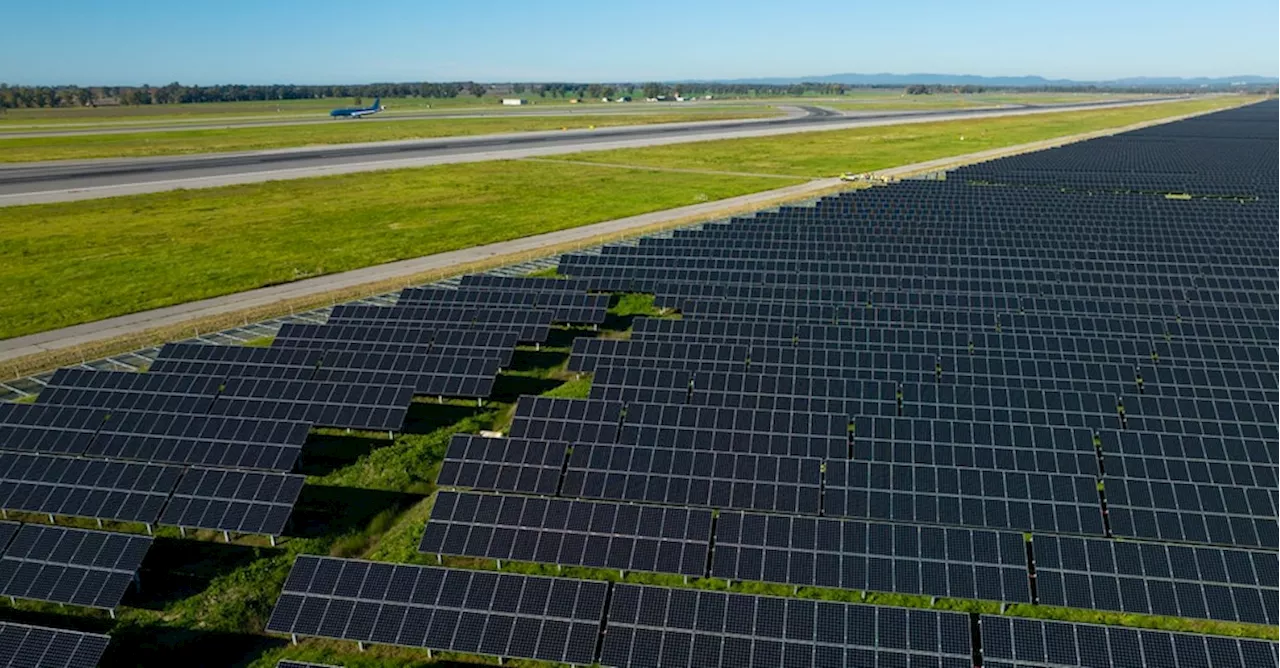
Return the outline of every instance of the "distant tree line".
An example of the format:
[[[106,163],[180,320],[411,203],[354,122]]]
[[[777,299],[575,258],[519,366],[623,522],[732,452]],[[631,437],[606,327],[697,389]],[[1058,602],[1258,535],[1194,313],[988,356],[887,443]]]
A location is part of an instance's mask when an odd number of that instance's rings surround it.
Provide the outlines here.
[[[91,87],[67,86],[11,86],[0,83],[0,108],[93,106],[99,104],[143,105],[205,102],[270,101],[321,98],[374,97],[410,97],[451,98],[478,84],[454,83],[388,83],[357,85],[238,85],[190,86],[174,82],[164,86],[114,86]]]
[[[205,102],[258,101],[324,98],[420,97],[429,98],[453,98],[464,94],[479,97],[486,95],[535,95],[542,98],[613,98],[625,96],[652,98],[662,96],[758,96],[843,95],[850,91],[871,89],[896,90],[913,95],[935,93],[980,93],[1001,90],[1024,92],[1139,92],[1178,93],[1199,91],[1182,87],[1115,88],[1091,86],[1049,86],[1008,88],[967,85],[918,84],[907,86],[859,86],[836,83],[804,83],[784,85],[745,84],[706,82],[667,83],[530,83],[484,84],[473,82],[416,82],[349,85],[237,85],[190,86],[174,82],[164,86],[12,86],[0,83],[0,108],[68,107],[104,104],[139,105]],[[1271,86],[1249,91],[1275,90]]]

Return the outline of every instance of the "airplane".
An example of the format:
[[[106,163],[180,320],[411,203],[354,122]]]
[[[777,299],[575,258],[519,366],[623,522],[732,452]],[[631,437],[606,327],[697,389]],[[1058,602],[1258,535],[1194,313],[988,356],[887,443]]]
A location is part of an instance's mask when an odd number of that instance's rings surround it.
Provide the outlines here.
[[[343,108],[335,109],[330,112],[330,116],[336,118],[358,118],[376,113],[384,109],[380,103],[380,97],[378,97],[369,108]]]

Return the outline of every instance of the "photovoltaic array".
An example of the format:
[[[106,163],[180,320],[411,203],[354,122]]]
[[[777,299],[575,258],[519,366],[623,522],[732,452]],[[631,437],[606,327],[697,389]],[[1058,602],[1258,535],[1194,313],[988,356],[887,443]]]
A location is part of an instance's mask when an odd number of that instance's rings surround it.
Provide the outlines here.
[[[26,523],[15,530],[0,552],[0,596],[75,605],[112,610],[120,603],[152,543],[152,537]],[[6,527],[18,525],[6,522]]]
[[[108,635],[88,633],[8,622],[0,622],[0,666],[7,668],[91,668],[97,665],[110,640]]]
[[[491,394],[500,369],[510,366],[517,344],[546,342],[553,324],[597,325],[603,321],[611,297],[565,283],[547,287],[534,279],[499,281],[486,276],[468,278],[460,289],[407,289],[393,306],[349,304],[335,308],[327,324],[285,324],[267,347],[237,347],[188,342],[165,344],[146,373],[69,368],[56,371],[33,405],[0,404],[0,510],[92,519],[178,527],[273,536],[284,534],[305,477],[291,473],[314,426],[389,433],[402,430],[415,395],[483,400]],[[0,521],[0,540],[10,548],[0,553],[0,596],[111,609],[119,604],[152,540],[148,537]],[[23,648],[21,665],[58,665],[64,653],[71,665],[93,665],[98,654],[76,653],[71,641],[81,636],[67,632],[42,660],[43,647]],[[549,627],[537,651],[552,658],[583,655],[586,630]],[[555,494],[560,470],[529,489]],[[553,648],[567,641],[571,629],[579,646]],[[42,629],[15,643],[41,641]],[[636,548],[638,565],[649,542]],[[495,485],[509,486],[504,476]]]
[[[524,305],[563,321],[594,324],[590,293],[645,292],[675,317],[637,318],[629,339],[576,339],[568,368],[593,375],[588,399],[522,397],[503,437],[455,436],[437,480],[443,488],[419,546],[424,553],[730,580],[1269,625],[1277,624],[1277,376],[1280,342],[1277,276],[1277,104],[1268,102],[959,169],[940,179],[910,181],[830,196],[821,201],[560,258],[561,279],[470,277],[439,311],[426,304],[439,290],[407,291],[396,322],[487,322],[536,342],[533,322],[485,315],[486,305]],[[435,568],[412,571],[417,586],[383,586],[402,566],[382,565],[370,591],[360,589],[376,565],[301,558],[270,627],[288,633],[606,666],[1276,666],[1276,644],[1262,641],[1072,622],[582,580],[561,611],[497,609],[493,583],[524,576]],[[409,603],[425,578],[451,582],[424,602]],[[337,319],[368,325],[370,306],[336,311]],[[333,574],[312,586],[321,560]]]

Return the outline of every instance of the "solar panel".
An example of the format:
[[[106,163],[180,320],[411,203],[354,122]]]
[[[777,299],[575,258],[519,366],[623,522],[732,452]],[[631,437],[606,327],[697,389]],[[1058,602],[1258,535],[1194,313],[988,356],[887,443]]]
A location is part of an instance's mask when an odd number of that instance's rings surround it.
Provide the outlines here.
[[[95,371],[73,368],[64,368],[56,371],[46,387],[40,391],[39,404],[73,406],[95,408],[198,414],[207,413],[212,400],[218,393],[222,380],[215,377],[174,374],[164,375],[114,371]]]
[[[301,491],[306,476],[249,471],[209,469],[193,467],[183,475],[160,519],[160,523],[172,526],[274,536],[281,534]]]
[[[345,304],[337,306],[331,311],[328,322],[332,324],[413,327],[447,326],[453,328],[462,325],[493,330],[517,331],[521,342],[540,343],[546,342],[555,315],[554,311],[545,309],[523,309],[519,310],[475,307],[397,306],[388,307],[357,304]]]
[[[138,522],[150,525],[157,521],[168,497],[177,485],[184,469],[177,466],[25,454],[6,454],[0,454],[0,509],[89,518]]]
[[[1054,533],[1080,533],[1103,535],[1104,531],[1096,479],[1090,476],[973,469],[955,467],[843,461],[828,461],[824,480],[823,513],[830,516],[928,523]]]
[[[564,496],[697,506],[762,510],[816,515],[820,511],[823,461],[819,459],[721,452],[696,451],[603,444],[576,444],[571,453],[561,489]]]
[[[969,618],[964,614],[697,590],[684,590],[616,583],[611,596],[599,665],[615,667],[642,666],[823,666],[930,665],[945,668],[968,668],[973,665]]]
[[[1034,538],[1037,597],[1040,604],[1189,618],[1213,619],[1272,625],[1277,623],[1277,593],[1274,574],[1278,566],[1276,552],[1268,552],[1045,535]]]
[[[431,288],[405,288],[397,299],[397,306],[434,306],[483,305],[490,308],[531,309],[546,309],[554,312],[553,320],[557,322],[579,324],[599,324],[604,322],[610,299],[610,295],[592,295],[560,291],[504,290],[492,287],[474,288],[464,286],[457,289]]]
[[[775,582],[795,585],[1021,603],[1031,603],[1026,547],[1022,534],[948,527],[923,527],[834,519],[721,511],[717,519],[710,575],[730,580]]]
[[[499,360],[494,357],[455,357],[430,354],[401,354],[381,352],[312,350],[308,349],[258,348],[188,344],[165,344],[150,373],[191,373],[243,378],[266,378],[276,380],[300,380],[392,386],[412,385],[419,394],[468,397],[485,397],[491,392],[493,380],[499,369]]]
[[[778,455],[792,455],[808,457],[846,457],[848,452],[848,420],[845,416],[834,414],[648,404],[635,402],[628,404],[619,439],[620,443],[643,446],[708,449]]]
[[[661,572],[700,577],[705,576],[713,516],[709,510],[440,491],[419,548],[420,552],[628,570]]]
[[[492,438],[459,434],[452,437],[437,479],[438,486],[519,492],[551,496],[557,493],[568,449],[568,443],[542,441],[520,438]]]
[[[333,664],[322,664],[296,661],[284,659],[286,660],[281,660],[276,664],[276,668],[342,668]]]
[[[0,558],[0,596],[83,606],[111,610],[119,605],[152,543],[151,537],[24,523]]]
[[[514,277],[489,274],[473,274],[460,277],[460,286],[471,288],[490,288],[508,291],[522,291],[545,292],[553,291],[564,292],[587,292],[590,288],[589,281],[560,278],[538,277]]]
[[[1197,635],[1158,630],[1126,628],[1067,622],[980,615],[983,666],[1043,666],[1060,667],[1124,665],[1170,668],[1185,666],[1245,666],[1263,668],[1276,665],[1276,643],[1257,640]]]
[[[215,415],[191,415],[115,410],[106,417],[96,437],[82,453],[90,456],[181,464],[198,464],[286,471],[292,468],[310,431],[310,424],[302,421]],[[229,387],[235,381],[227,381]]]
[[[107,412],[101,409],[64,406],[3,403],[0,407],[0,450],[57,454],[79,454],[85,450],[101,426]]]
[[[89,633],[9,622],[0,622],[0,666],[36,668],[91,668],[97,665],[111,638],[106,635]]]
[[[8,546],[12,539],[17,533],[22,525],[18,522],[0,521],[0,554],[2,554],[4,549]]]
[[[608,587],[605,582],[392,564],[302,555],[297,558],[266,628],[271,632],[349,640],[585,665],[593,663]]]
[[[378,353],[411,354],[462,357],[498,357],[502,366],[508,366],[514,348],[520,339],[517,331],[487,331],[482,325],[468,326],[461,324],[409,327],[333,324],[285,323],[272,343],[272,348]]]
[[[324,351],[232,346],[220,346],[195,343],[168,343],[161,348],[147,373],[154,374],[180,374],[222,377],[261,377],[299,379],[311,379],[326,360]]]
[[[436,332],[435,328],[358,325],[296,323],[284,323],[271,343],[271,348],[283,348],[424,354],[430,350]]]
[[[1170,541],[1206,543],[1242,547],[1257,547],[1269,549],[1280,547],[1275,519],[1266,515],[1267,509],[1275,507],[1275,491],[1256,488],[1251,492],[1241,488],[1189,483],[1178,484],[1156,481],[1109,477],[1104,481],[1111,532],[1118,536]]]
[[[302,380],[244,379],[233,378],[226,381],[225,388],[209,408],[212,414],[250,418],[298,421],[318,426],[379,431],[398,431],[402,428],[415,392],[413,385],[380,386]]]
[[[607,443],[616,442],[624,406],[620,403],[573,399],[527,396],[520,396],[509,433],[513,437],[554,441],[578,441]]]

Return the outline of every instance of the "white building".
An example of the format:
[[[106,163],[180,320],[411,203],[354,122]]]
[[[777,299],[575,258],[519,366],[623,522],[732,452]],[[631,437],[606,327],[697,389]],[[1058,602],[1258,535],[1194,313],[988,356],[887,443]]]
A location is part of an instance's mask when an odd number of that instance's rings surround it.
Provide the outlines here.
[[[515,98],[504,98],[501,103],[505,106],[522,106],[528,104],[527,100],[523,99]]]

